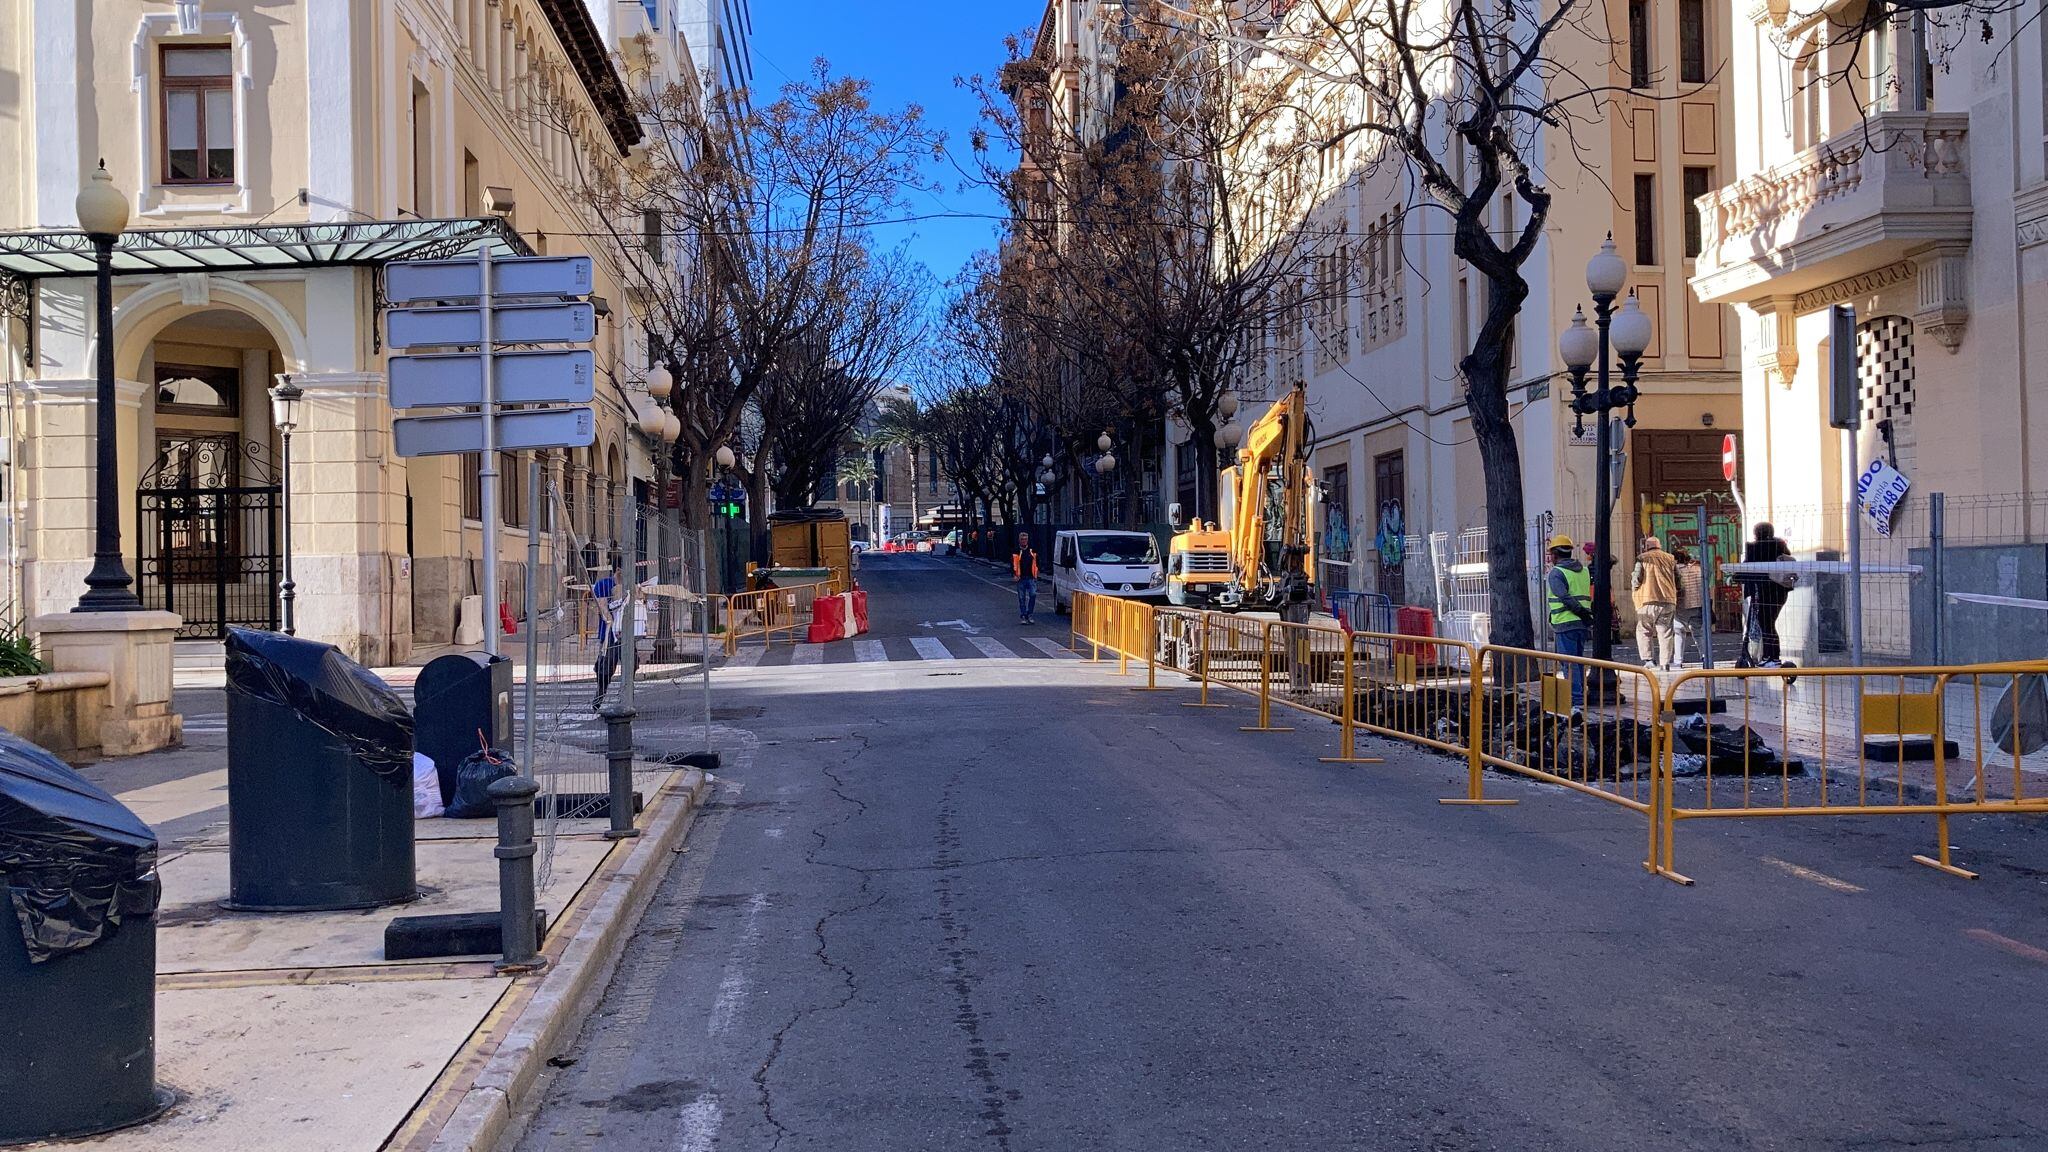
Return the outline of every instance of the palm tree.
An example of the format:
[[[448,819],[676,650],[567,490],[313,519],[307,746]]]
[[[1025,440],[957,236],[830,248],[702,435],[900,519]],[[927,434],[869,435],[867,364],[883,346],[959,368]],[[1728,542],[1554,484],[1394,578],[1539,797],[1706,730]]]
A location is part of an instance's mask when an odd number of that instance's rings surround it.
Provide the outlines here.
[[[890,393],[880,398],[880,410],[872,431],[866,438],[869,445],[885,452],[894,449],[905,450],[909,459],[910,523],[916,526],[919,515],[917,490],[919,455],[930,435],[928,417],[910,397]]]
[[[872,448],[866,441],[866,437],[856,436],[852,454],[841,460],[837,469],[837,477],[840,481],[854,486],[861,506],[860,518],[863,526],[867,526],[867,511],[866,504],[870,488],[877,476]]]

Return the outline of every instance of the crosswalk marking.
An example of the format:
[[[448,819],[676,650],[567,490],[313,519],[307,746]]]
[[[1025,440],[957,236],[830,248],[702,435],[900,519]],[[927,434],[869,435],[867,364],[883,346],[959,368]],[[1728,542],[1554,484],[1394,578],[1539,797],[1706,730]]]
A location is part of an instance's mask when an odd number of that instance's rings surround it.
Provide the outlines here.
[[[815,665],[823,663],[824,649],[822,645],[805,643],[798,645],[794,648],[790,662],[793,665]]]
[[[884,644],[880,639],[856,639],[853,644],[856,662],[880,662],[888,659]]]
[[[934,660],[954,660],[952,653],[947,649],[942,641],[934,637],[920,637],[910,637],[912,645],[921,659]]]
[[[1060,646],[1055,642],[1045,638],[1033,636],[1023,638],[1027,643],[1055,659],[1078,659],[1077,655]]]
[[[999,659],[1014,659],[1018,655],[994,637],[976,635],[968,638],[970,643],[984,656]]]

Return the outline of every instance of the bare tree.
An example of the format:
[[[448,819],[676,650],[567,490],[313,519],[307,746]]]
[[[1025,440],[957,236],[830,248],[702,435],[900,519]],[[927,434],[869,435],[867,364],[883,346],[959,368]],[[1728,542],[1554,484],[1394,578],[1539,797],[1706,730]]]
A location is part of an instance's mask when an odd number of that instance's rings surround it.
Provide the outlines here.
[[[1584,157],[1574,129],[1603,115],[1613,54],[1601,4],[1586,0],[1302,0],[1277,17],[1264,7],[1194,0],[1181,12],[1221,43],[1263,62],[1319,155],[1335,154],[1364,178],[1414,189],[1404,211],[1432,211],[1448,218],[1454,254],[1468,263],[1483,285],[1481,319],[1458,364],[1486,485],[1492,634],[1501,643],[1527,646],[1535,638],[1528,595],[1521,457],[1508,399],[1512,335],[1530,289],[1524,271],[1544,234],[1553,197],[1538,172],[1549,156]],[[1593,46],[1598,75],[1582,77],[1571,62],[1588,53],[1562,50],[1566,39]]]
[[[803,348],[844,349],[844,323],[878,300],[872,292],[877,263],[865,240],[866,229],[896,213],[921,182],[917,162],[940,144],[916,106],[881,112],[871,105],[867,81],[832,75],[822,59],[763,108],[738,99],[707,111],[694,78],[668,79],[652,71],[653,52],[628,53],[627,89],[647,140],[633,155],[579,169],[578,184],[602,227],[596,246],[620,267],[629,291],[625,309],[645,335],[649,357],[666,363],[679,383],[675,408],[683,427],[671,460],[684,485],[684,507],[691,524],[709,523],[708,492],[716,449],[738,442],[744,422],[767,417],[755,400],[778,372],[793,371]],[[543,94],[533,104],[555,130],[579,129],[574,109]],[[762,435],[774,437],[771,419],[760,424]]]
[[[983,152],[985,178],[1008,198],[1012,214],[1002,275],[1050,284],[1006,317],[1061,363],[1068,389],[1095,392],[1128,437],[1175,414],[1189,426],[1198,460],[1199,510],[1214,514],[1219,401],[1225,392],[1264,383],[1270,334],[1300,320],[1318,292],[1338,287],[1312,275],[1326,246],[1305,230],[1272,228],[1272,223],[1303,218],[1313,206],[1314,183],[1304,178],[1307,142],[1280,93],[1248,83],[1240,50],[1202,31],[1199,20],[1161,0],[1134,0],[1105,16],[1104,107],[1074,115],[1048,96],[1056,46],[1015,44],[995,86],[977,81],[986,127],[1020,158],[1013,168]],[[1062,428],[1077,443],[1093,443],[1099,427]]]

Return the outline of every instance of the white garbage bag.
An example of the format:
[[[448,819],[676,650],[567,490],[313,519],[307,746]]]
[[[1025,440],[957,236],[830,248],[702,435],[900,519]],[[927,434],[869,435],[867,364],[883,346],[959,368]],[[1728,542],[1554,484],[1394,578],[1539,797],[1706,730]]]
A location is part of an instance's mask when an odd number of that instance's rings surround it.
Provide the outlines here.
[[[439,778],[434,761],[423,753],[415,751],[413,757],[414,814],[416,819],[443,817],[445,809],[442,802]]]

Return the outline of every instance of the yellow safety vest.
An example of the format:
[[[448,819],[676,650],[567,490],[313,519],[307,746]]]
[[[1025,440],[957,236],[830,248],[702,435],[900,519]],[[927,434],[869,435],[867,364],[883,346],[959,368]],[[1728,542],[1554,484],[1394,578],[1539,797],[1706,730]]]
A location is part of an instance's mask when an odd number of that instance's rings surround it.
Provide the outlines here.
[[[1588,623],[1570,608],[1566,600],[1558,596],[1546,577],[1545,583],[1550,622],[1553,627],[1564,626],[1580,626]],[[1554,566],[1553,571],[1562,574],[1572,595],[1591,604],[1591,572],[1582,566],[1576,569]]]

